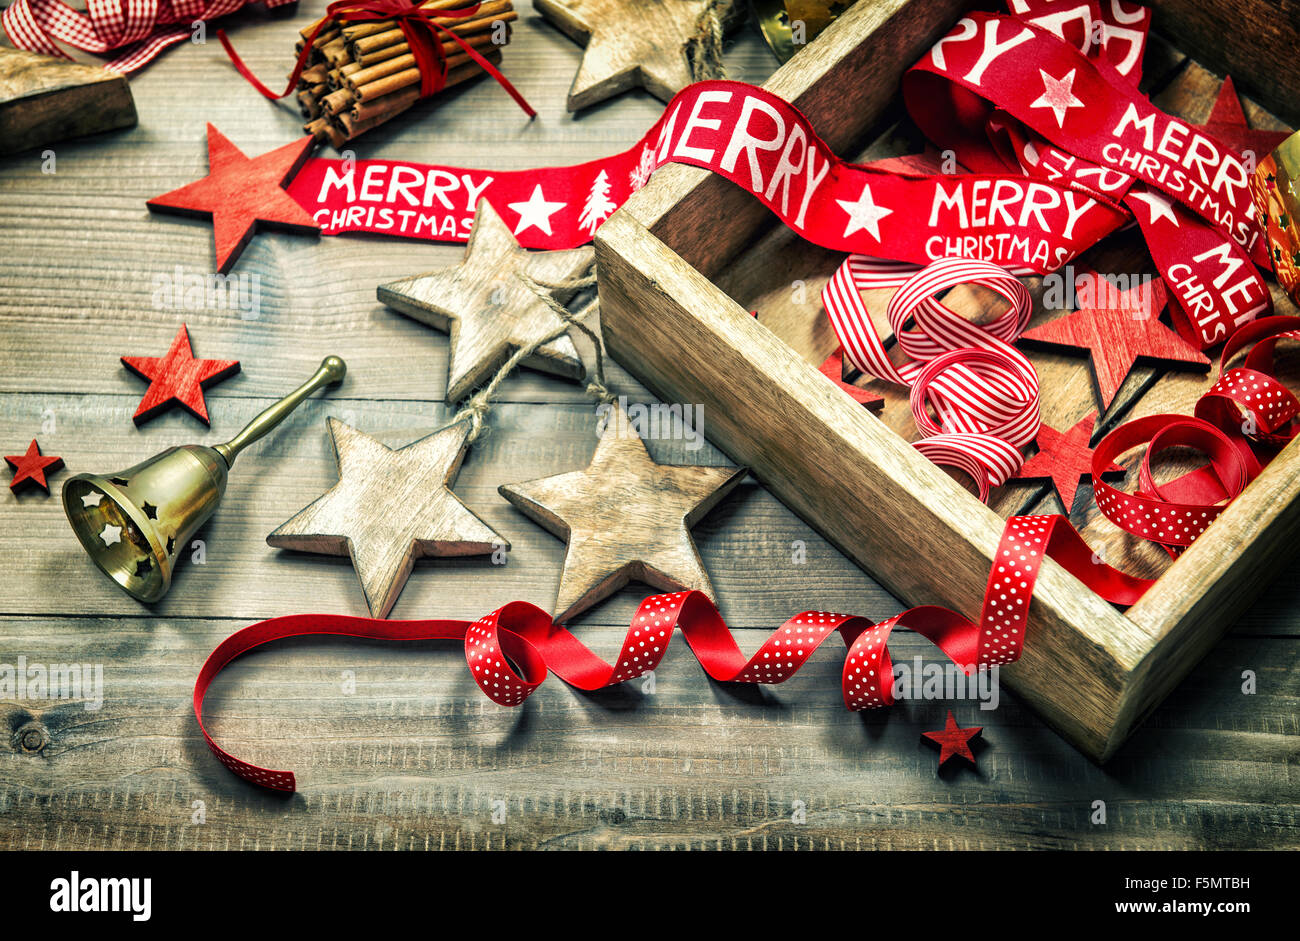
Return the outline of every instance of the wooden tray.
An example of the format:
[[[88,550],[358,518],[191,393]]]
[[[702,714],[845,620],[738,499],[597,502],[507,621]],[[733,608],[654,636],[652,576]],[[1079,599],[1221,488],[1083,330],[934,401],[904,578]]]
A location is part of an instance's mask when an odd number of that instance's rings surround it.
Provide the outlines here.
[[[749,193],[701,169],[668,164],[596,233],[602,327],[610,354],[665,400],[704,404],[707,436],[851,558],[908,604],[938,603],[976,617],[1005,515],[1062,510],[1043,485],[1014,483],[995,492],[989,507],[917,452],[904,390],[877,383],[866,384],[888,399],[878,418],[831,384],[816,368],[837,345],[817,294],[843,256],[807,244],[781,225]],[[1277,571],[1300,527],[1300,449],[1292,443],[1176,563],[1098,517],[1088,485],[1081,486],[1070,519],[1107,561],[1135,574],[1161,575],[1142,600],[1122,614],[1048,559],[1036,585],[1024,657],[1001,674],[1009,686],[1082,751],[1102,763],[1211,647]],[[902,115],[897,89],[902,74],[969,6],[956,0],[863,0],[767,81],[765,88],[800,107],[835,152],[863,161],[915,150],[922,142]],[[1159,2],[1142,85],[1160,107],[1194,121],[1205,120],[1225,71],[1274,113],[1295,120],[1287,89],[1300,89],[1299,38],[1263,0]],[[1136,369],[1097,426],[1098,434],[1131,417],[1160,412],[1188,413],[1215,375]],[[1063,430],[1098,408],[1086,357],[1028,351],[1042,377],[1044,421]],[[1142,242],[1122,235],[1108,239],[1077,262],[1104,272],[1152,271]],[[1256,127],[1284,128],[1282,122],[1248,99],[1247,113]],[[1035,325],[1063,313],[1042,307],[1041,278],[1026,280],[1036,299]],[[977,312],[988,301],[972,288],[959,302]],[[1188,58],[1162,37],[1173,37],[1210,68]],[[1278,313],[1297,312],[1275,290]]]

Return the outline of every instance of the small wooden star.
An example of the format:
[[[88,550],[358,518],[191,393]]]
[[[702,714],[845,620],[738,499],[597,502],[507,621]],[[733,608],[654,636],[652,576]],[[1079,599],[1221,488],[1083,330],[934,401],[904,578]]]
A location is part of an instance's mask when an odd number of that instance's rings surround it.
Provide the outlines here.
[[[1079,310],[1026,331],[1020,339],[1049,345],[1087,349],[1092,359],[1096,383],[1104,409],[1109,407],[1130,371],[1139,359],[1153,361],[1167,366],[1194,365],[1204,369],[1209,367],[1209,361],[1199,350],[1161,322],[1159,316],[1166,303],[1166,290],[1160,278],[1119,291],[1094,272],[1080,279],[1077,288]]]
[[[202,179],[149,200],[146,204],[151,211],[212,218],[214,227],[214,242],[218,273],[227,273],[260,226],[270,226],[293,232],[319,234],[320,229],[308,212],[283,189],[308,159],[314,139],[310,136],[250,159],[212,125],[207,124],[209,174]]]
[[[940,746],[939,768],[952,757],[960,757],[975,765],[975,758],[969,746],[969,741],[981,733],[982,727],[961,728],[957,725],[953,713],[949,710],[946,718],[945,729],[937,731],[923,732],[922,736]]]
[[[1064,433],[1045,424],[1041,425],[1036,440],[1038,451],[1025,462],[1014,477],[1018,479],[1050,479],[1067,513],[1071,510],[1081,478],[1091,476],[1093,450],[1089,445],[1097,416],[1094,411]],[[1124,468],[1112,463],[1104,470],[1107,475],[1124,474]]]
[[[478,555],[509,548],[509,543],[469,510],[450,489],[468,448],[469,423],[457,423],[395,450],[334,418],[327,419],[335,450],[339,476],[337,485],[268,535],[267,543],[273,547],[351,557],[372,616],[387,617],[418,557]]]
[[[1256,164],[1273,151],[1289,136],[1289,132],[1255,129],[1249,126],[1231,76],[1227,76],[1222,84],[1217,99],[1207,120],[1202,126],[1216,139],[1232,149],[1239,155],[1252,152]]]
[[[641,87],[665,102],[693,81],[684,47],[696,32],[696,22],[706,5],[705,0],[639,0],[633,4],[622,0],[536,0],[535,9],[572,39],[586,47],[567,99],[568,111],[577,111],[634,87]]]
[[[563,622],[612,594],[633,579],[663,591],[694,589],[713,595],[711,586],[689,529],[741,481],[747,470],[718,467],[661,465],[654,462],[624,409],[612,406],[609,420],[587,469],[498,488],[500,493],[526,515],[569,544],[555,607],[557,622]]]
[[[10,485],[11,490],[16,491],[23,486],[39,487],[49,494],[49,488],[46,478],[46,472],[53,473],[62,468],[65,464],[60,456],[42,455],[37,439],[33,439],[23,455],[7,455],[3,457],[13,470],[13,475]]]
[[[588,247],[558,251],[532,252],[522,249],[506,224],[486,200],[480,200],[463,262],[458,265],[379,286],[378,297],[381,302],[436,329],[450,332],[450,363],[446,403],[455,404],[484,382],[516,351],[565,324],[519,276],[523,273],[538,282],[563,283],[583,275],[590,267],[594,252]],[[538,348],[524,364],[569,378],[581,378],[585,371],[573,341],[566,334]],[[557,288],[550,293],[563,304],[577,291]]]
[[[202,360],[194,358],[186,326],[182,324],[168,351],[163,357],[121,357],[122,364],[143,378],[150,380],[150,384],[134,416],[135,424],[140,425],[174,403],[180,404],[206,424],[209,420],[203,389],[239,372],[239,361]]]

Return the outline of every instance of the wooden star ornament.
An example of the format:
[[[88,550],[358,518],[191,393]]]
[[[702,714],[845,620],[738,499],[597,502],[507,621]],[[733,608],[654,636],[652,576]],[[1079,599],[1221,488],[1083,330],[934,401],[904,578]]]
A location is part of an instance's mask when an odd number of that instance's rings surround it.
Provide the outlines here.
[[[1109,407],[1130,371],[1139,359],[1172,367],[1193,365],[1203,370],[1209,368],[1210,362],[1198,349],[1160,321],[1159,316],[1168,299],[1162,279],[1154,278],[1148,283],[1138,283],[1124,290],[1117,289],[1095,272],[1088,272],[1077,281],[1078,310],[1025,332],[1020,339],[1053,347],[1069,347],[1087,350],[1091,356],[1096,384],[1104,410]]]
[[[301,168],[310,155],[314,139],[310,136],[250,159],[212,125],[207,124],[209,174],[202,179],[149,200],[147,204],[150,211],[212,218],[217,271],[227,273],[259,228],[268,226],[292,232],[319,234],[320,229],[309,213],[282,188]]]
[[[568,543],[555,609],[557,622],[565,622],[635,579],[662,591],[696,589],[712,596],[711,586],[689,529],[741,481],[747,470],[718,467],[661,465],[651,459],[644,443],[623,409],[615,405],[587,469],[500,487],[499,492],[527,516]]]
[[[450,362],[446,402],[453,405],[488,380],[515,351],[562,327],[565,323],[519,275],[523,274],[537,282],[564,283],[587,273],[594,256],[592,248],[537,252],[523,250],[503,220],[486,200],[480,200],[463,261],[459,265],[381,285],[377,291],[379,301],[417,320],[450,333]],[[539,347],[523,364],[568,378],[581,378],[585,372],[574,342],[565,334]],[[563,304],[577,292],[573,289],[556,289],[550,294]]]
[[[639,85],[664,102],[693,81],[684,46],[696,33],[696,22],[708,3],[703,0],[536,0],[534,8],[573,40],[586,47],[568,96],[567,109],[574,112]]]
[[[336,455],[339,479],[334,487],[267,536],[267,544],[277,548],[336,555],[349,555],[360,581],[372,617],[387,617],[418,557],[481,555],[508,548],[510,544],[468,509],[450,489],[468,448],[469,423],[456,423],[396,450],[332,417],[327,420]]]
[[[121,363],[141,377],[150,380],[150,384],[133,417],[137,426],[175,404],[181,405],[207,425],[209,421],[203,389],[239,372],[239,361],[203,360],[194,358],[187,328],[183,323],[167,352],[163,357],[121,357]]]
[[[1064,433],[1045,424],[1041,424],[1036,440],[1037,452],[1025,462],[1015,475],[1015,479],[1050,479],[1067,513],[1071,510],[1081,478],[1091,478],[1093,448],[1089,446],[1098,413],[1093,412]],[[1125,474],[1124,468],[1112,462],[1105,470],[1106,475]]]
[[[1269,154],[1289,136],[1289,132],[1250,128],[1231,76],[1226,76],[1215,103],[1207,120],[1202,126],[1215,138],[1241,155],[1252,153],[1256,164]]]
[[[25,486],[38,487],[49,493],[49,488],[46,478],[46,473],[53,473],[63,467],[64,463],[60,456],[42,455],[37,439],[32,439],[25,453],[21,455],[7,455],[3,457],[14,472],[9,486],[14,492]]]
[[[974,766],[976,760],[969,746],[970,740],[981,733],[982,727],[959,728],[950,709],[946,718],[945,729],[937,731],[923,732],[923,737],[940,746],[939,768],[952,758],[961,757]]]

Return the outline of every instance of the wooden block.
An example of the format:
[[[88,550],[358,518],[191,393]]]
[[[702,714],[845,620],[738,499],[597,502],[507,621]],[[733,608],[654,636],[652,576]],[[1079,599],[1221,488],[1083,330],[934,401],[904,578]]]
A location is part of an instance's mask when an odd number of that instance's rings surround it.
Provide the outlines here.
[[[741,189],[696,168],[666,166],[600,229],[596,239],[603,332],[611,354],[665,400],[701,403],[711,416],[709,438],[838,547],[908,604],[939,603],[975,617],[1007,513],[1026,510],[1023,490],[994,509],[982,505],[909,446],[916,430],[903,414],[907,390],[866,385],[886,398],[880,420],[826,382],[817,368],[834,347],[834,334],[816,321],[818,304],[791,299],[790,273],[799,257],[811,261],[803,278],[814,292],[839,259],[835,254],[801,247],[776,231],[768,212]],[[1300,447],[1285,449],[1200,540],[1171,565],[1144,599],[1122,615],[1049,559],[1042,568],[1030,611],[1031,639],[1020,661],[1003,669],[1005,683],[1088,756],[1103,762],[1215,642],[1281,565],[1300,527]],[[897,0],[853,6],[766,84],[768,90],[796,104],[839,153],[855,154],[895,112],[898,79],[967,8],[960,0]],[[1140,366],[1130,371],[1104,419],[1109,424],[1147,410],[1189,413],[1209,378]],[[1047,390],[1042,416],[1053,428],[1070,429],[1096,409],[1089,367],[1079,358],[1038,351],[1032,357]],[[1148,263],[1140,244],[1128,233],[1108,240],[1079,262],[1100,271],[1140,274]],[[1131,569],[1127,545],[1097,535],[1103,521],[1074,518],[1110,563]],[[1183,63],[1156,40],[1153,95],[1177,80]],[[1234,70],[1240,88],[1260,87],[1271,60],[1261,51],[1247,74]],[[957,310],[989,308],[975,289],[955,289],[943,301]],[[1030,279],[1035,326],[1060,316],[1042,304],[1041,279]],[[1220,86],[1206,81],[1207,98],[1193,119],[1208,116]],[[751,276],[766,305],[745,292]]]
[[[135,107],[126,77],[118,73],[58,58],[20,50],[0,48],[0,155],[14,153],[68,138],[133,126],[137,123]]]

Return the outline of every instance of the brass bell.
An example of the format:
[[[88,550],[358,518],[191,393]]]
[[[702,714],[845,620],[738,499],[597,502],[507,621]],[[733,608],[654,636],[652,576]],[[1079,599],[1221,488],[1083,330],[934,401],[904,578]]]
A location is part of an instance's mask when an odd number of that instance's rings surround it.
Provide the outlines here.
[[[1300,233],[1297,229],[1297,214],[1300,210],[1300,131],[1285,139],[1269,156],[1259,162],[1250,183],[1251,192],[1265,236],[1269,258],[1279,283],[1295,303],[1300,304]]]
[[[80,474],[68,479],[61,490],[64,510],[78,539],[97,566],[128,593],[143,603],[156,602],[168,592],[178,551],[188,546],[190,537],[209,519],[225,492],[229,469],[240,451],[269,432],[317,388],[343,380],[347,368],[342,358],[328,355],[308,382],[255,417],[234,439],[214,447],[191,445],[170,448],[128,469],[110,475]]]

